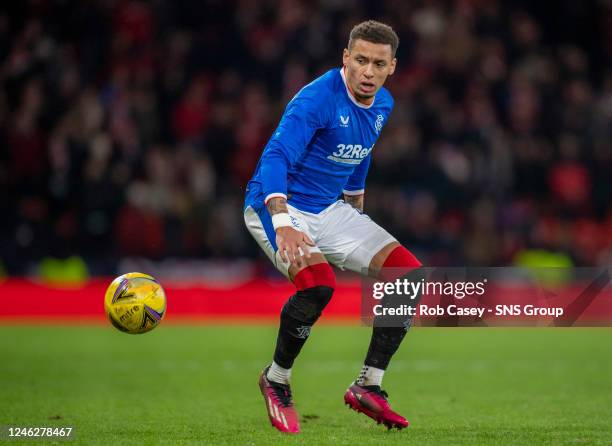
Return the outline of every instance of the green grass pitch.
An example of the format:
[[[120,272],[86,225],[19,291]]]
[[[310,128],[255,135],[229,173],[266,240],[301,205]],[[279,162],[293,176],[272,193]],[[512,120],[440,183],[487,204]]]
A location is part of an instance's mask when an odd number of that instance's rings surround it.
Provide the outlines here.
[[[368,327],[317,326],[294,368],[293,386],[297,409],[302,417],[302,434],[288,437],[271,429],[257,385],[258,373],[270,358],[276,329],[272,326],[235,326],[162,326],[149,334],[134,336],[121,333],[108,326],[0,326],[0,426],[74,426],[76,438],[67,444],[308,445],[352,445],[528,444],[573,445],[612,444],[612,329],[413,329],[389,368],[383,386],[389,392],[391,405],[410,420],[412,426],[400,432],[387,430],[343,405],[343,392],[359,370],[369,338]],[[10,440],[10,444],[46,444],[44,440],[24,441]]]

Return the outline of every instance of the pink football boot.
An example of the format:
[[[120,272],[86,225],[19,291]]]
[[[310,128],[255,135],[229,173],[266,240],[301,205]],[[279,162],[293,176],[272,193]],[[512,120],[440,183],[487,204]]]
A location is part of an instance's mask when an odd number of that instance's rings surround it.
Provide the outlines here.
[[[382,423],[389,429],[395,427],[400,430],[408,426],[409,422],[403,417],[392,410],[389,405],[387,399],[388,395],[385,391],[381,390],[380,386],[360,386],[354,383],[347,389],[344,398],[344,402],[353,410],[363,413],[374,420],[379,424]]]
[[[299,422],[299,418],[293,404],[290,386],[268,380],[266,375],[269,367],[266,367],[262,372],[259,379],[259,386],[265,401],[269,418],[272,425],[281,432],[294,434],[300,432]]]

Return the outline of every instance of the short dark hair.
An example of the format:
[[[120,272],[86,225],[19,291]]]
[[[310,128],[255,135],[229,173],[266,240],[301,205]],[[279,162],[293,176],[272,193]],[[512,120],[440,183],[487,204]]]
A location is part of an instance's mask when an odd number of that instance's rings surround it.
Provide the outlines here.
[[[399,45],[399,39],[395,31],[389,25],[373,20],[369,20],[360,23],[353,27],[350,33],[348,47],[350,50],[357,39],[361,39],[368,42],[379,44],[390,44],[393,58]]]

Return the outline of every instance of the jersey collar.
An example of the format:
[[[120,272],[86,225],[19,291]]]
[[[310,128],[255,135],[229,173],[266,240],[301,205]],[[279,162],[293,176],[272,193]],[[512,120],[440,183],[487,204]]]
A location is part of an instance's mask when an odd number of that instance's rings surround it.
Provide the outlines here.
[[[367,105],[361,103],[356,100],[348,88],[344,71],[344,67],[340,67],[339,71],[346,90],[346,92],[351,101],[357,106],[364,109],[368,109],[372,107],[374,104],[376,99],[375,95],[374,98],[371,104]]]

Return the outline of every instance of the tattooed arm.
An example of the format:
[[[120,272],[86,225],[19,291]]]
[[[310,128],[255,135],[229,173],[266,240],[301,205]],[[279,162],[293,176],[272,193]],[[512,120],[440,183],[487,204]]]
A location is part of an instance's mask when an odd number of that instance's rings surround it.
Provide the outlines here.
[[[363,212],[364,206],[364,194],[354,195],[350,195],[344,194],[344,201],[352,206],[361,212]]]
[[[268,200],[266,206],[271,216],[281,213],[288,213],[287,202],[286,198],[282,197],[276,197]]]

